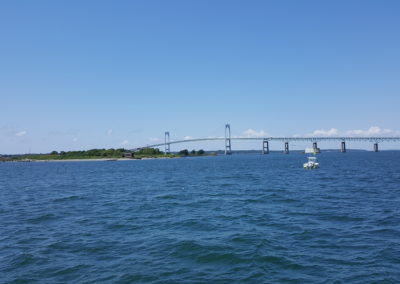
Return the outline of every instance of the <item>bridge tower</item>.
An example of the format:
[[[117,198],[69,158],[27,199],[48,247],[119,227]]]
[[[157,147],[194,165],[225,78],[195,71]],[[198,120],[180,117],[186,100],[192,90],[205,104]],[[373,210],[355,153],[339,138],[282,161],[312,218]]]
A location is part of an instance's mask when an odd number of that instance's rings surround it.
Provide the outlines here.
[[[230,155],[232,153],[231,148],[231,133],[230,124],[225,124],[225,155]]]
[[[317,147],[318,149],[317,143],[318,142],[313,142],[313,150],[316,151]]]
[[[374,152],[378,152],[378,144],[379,143],[375,142],[373,148]]]
[[[170,134],[167,130],[167,132],[165,132],[165,145],[164,143],[165,149],[165,154],[170,154]]]
[[[268,139],[263,139],[262,150],[262,154],[269,154],[269,143]]]

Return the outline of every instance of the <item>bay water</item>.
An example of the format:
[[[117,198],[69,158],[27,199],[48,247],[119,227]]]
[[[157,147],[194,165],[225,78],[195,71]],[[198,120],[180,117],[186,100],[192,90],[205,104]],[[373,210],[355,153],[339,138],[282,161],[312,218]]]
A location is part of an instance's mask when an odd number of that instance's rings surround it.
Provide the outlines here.
[[[360,152],[324,152],[317,157],[321,167],[313,171],[301,168],[307,157],[301,153],[258,155],[254,154],[208,157],[100,162],[60,162],[0,163],[0,283],[400,283],[400,151]]]

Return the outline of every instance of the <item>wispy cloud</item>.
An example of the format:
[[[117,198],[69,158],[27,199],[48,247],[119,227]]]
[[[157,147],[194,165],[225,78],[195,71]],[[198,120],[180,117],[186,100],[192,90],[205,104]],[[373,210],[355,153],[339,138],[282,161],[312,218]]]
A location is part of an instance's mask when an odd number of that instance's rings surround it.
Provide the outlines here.
[[[78,140],[79,139],[75,137],[71,140],[74,142],[77,142]]]
[[[121,145],[126,145],[130,142],[127,140],[123,140],[121,143]]]
[[[189,140],[194,138],[190,136],[186,136],[185,135],[184,140]]]
[[[111,130],[110,128],[107,132],[107,135],[110,136],[113,132],[112,128]]]
[[[399,135],[400,133],[399,131],[395,131],[390,129],[381,129],[381,128],[377,126],[373,126],[366,130],[359,130],[361,129],[356,130],[352,130],[346,131],[346,133],[344,134],[351,136],[376,136],[395,135]]]
[[[156,142],[160,141],[160,138],[149,138],[149,141],[152,142]]]
[[[326,130],[322,129],[316,130],[315,129],[312,133],[304,135],[307,136],[313,137],[316,136],[335,136],[339,135],[339,130],[335,128],[330,128],[332,129]]]
[[[27,134],[27,132],[25,131],[21,131],[19,132],[18,132],[14,135],[21,137]]]
[[[338,129],[334,128],[327,130],[322,129],[316,130],[311,133],[303,135],[294,135],[294,137],[324,137],[347,136],[357,137],[378,136],[398,136],[400,135],[400,131],[397,131],[385,128],[386,129],[381,129],[380,127],[376,126],[371,126],[371,127],[365,130],[360,129],[344,131],[339,131]]]
[[[241,137],[250,138],[256,138],[265,137],[269,135],[263,130],[258,131],[251,129],[246,129],[242,134],[244,135]]]

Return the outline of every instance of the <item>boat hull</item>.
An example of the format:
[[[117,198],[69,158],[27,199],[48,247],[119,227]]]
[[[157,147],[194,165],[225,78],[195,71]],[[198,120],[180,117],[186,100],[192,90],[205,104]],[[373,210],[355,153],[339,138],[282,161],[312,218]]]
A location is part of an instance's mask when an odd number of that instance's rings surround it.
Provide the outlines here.
[[[319,163],[312,163],[308,162],[303,164],[303,168],[308,169],[315,169],[319,167]]]

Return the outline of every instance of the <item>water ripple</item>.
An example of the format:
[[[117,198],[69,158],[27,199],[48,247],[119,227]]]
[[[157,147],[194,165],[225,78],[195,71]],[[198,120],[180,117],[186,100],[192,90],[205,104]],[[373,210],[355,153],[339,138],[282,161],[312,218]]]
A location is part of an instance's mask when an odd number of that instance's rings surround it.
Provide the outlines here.
[[[304,171],[301,167],[305,155],[239,155],[198,158],[138,161],[119,163],[85,162],[67,163],[0,163],[0,276],[3,283],[260,283],[399,283],[400,247],[400,187],[400,152],[356,153],[349,152],[345,155],[338,153],[324,153],[320,155],[321,168],[315,171]]]

